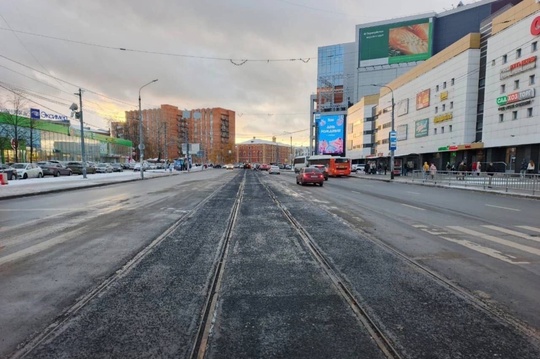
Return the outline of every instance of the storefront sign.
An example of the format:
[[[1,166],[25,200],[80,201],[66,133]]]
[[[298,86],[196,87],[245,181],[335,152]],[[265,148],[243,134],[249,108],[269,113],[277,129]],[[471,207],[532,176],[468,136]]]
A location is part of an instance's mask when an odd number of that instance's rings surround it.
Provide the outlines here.
[[[500,77],[501,80],[508,78],[521,73],[536,68],[536,62],[537,56],[533,56],[513,64],[508,67],[501,70]]]
[[[453,115],[450,111],[450,113],[446,113],[441,115],[435,116],[433,121],[434,123],[438,123],[446,121],[453,119]]]
[[[533,20],[531,24],[530,31],[533,36],[537,36],[540,35],[540,15]]]
[[[511,105],[502,106],[498,108],[499,111],[503,111],[515,108],[526,106],[530,105],[532,102],[532,100],[528,100],[522,102],[510,104]]]
[[[535,96],[535,90],[533,89],[529,89],[519,92],[511,93],[511,94],[499,97],[496,100],[497,105],[500,106],[504,106],[508,104],[519,102],[529,99],[536,97]]]

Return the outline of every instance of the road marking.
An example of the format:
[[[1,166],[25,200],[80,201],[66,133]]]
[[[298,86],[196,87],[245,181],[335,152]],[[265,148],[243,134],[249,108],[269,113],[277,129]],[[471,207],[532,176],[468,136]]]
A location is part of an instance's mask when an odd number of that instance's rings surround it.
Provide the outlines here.
[[[71,239],[66,236],[58,236],[57,238],[53,238],[48,240],[24,249],[6,256],[0,258],[0,266],[6,263],[17,260],[24,257],[36,254],[49,248],[67,241]]]
[[[416,195],[420,195],[420,193],[416,192],[406,191],[406,193],[415,194]]]
[[[424,211],[425,209],[418,207],[416,207],[411,205],[403,204],[402,202],[403,207],[404,206],[418,210]]]
[[[531,235],[524,233],[515,231],[501,227],[490,225],[485,225],[481,226],[483,227],[497,231],[511,235],[533,241],[540,242],[540,238],[536,238],[531,236]]]
[[[513,211],[522,211],[519,209],[517,209],[505,207],[493,205],[486,204],[486,206],[495,208],[508,210]]]
[[[475,243],[465,240],[454,239],[442,236],[439,237],[451,242],[461,245],[470,249],[478,252],[492,257],[503,261],[512,264],[529,264],[529,262],[516,262],[512,260],[513,256],[506,255],[502,253],[491,248],[485,247]]]
[[[448,228],[467,234],[490,241],[516,249],[532,254],[540,256],[540,249],[538,249],[516,243],[493,236],[485,234],[469,229],[458,226],[448,226]]]
[[[539,232],[540,234],[540,228],[533,227],[529,226],[516,226],[516,227],[535,232]]]

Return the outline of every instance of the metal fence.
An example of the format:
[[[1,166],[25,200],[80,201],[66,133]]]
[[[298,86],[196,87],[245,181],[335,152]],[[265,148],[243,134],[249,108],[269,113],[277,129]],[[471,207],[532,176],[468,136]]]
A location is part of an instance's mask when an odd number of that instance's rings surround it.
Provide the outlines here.
[[[412,175],[413,181],[420,181],[424,183],[428,183],[460,187],[475,187],[487,190],[495,190],[509,192],[515,192],[536,195],[540,194],[540,175],[536,174],[527,174],[523,175],[512,173],[501,173],[497,172],[493,173],[479,172],[481,173],[466,171],[437,171],[435,175],[431,175],[430,172],[414,171]]]

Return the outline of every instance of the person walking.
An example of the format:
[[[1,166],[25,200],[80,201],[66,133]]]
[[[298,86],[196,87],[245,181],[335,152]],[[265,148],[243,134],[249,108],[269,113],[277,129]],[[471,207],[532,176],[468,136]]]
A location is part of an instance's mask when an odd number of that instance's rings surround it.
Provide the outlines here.
[[[494,174],[495,170],[495,168],[492,162],[490,162],[487,167],[487,172],[489,180],[488,181],[488,188],[492,188],[492,178]]]
[[[432,181],[435,177],[437,172],[437,168],[434,163],[431,163],[430,167],[429,168],[430,173]]]
[[[526,172],[528,173],[526,174],[533,174],[535,169],[535,164],[533,160],[530,160],[527,166]]]
[[[425,162],[424,163],[422,169],[424,179],[426,179],[427,178],[430,167],[427,161]]]
[[[479,177],[480,176],[481,170],[481,163],[479,160],[476,164],[476,173]]]
[[[524,178],[526,172],[528,167],[528,165],[525,158],[522,161],[520,169],[520,174],[521,178]]]
[[[464,160],[463,162],[462,160],[458,166],[458,174],[457,179],[459,180],[463,180],[465,179],[465,175],[466,167]]]

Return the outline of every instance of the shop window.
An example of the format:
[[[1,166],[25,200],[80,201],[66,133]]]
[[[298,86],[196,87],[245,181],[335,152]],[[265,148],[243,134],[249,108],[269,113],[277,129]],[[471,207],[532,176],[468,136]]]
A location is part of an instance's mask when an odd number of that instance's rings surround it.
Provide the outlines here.
[[[531,43],[531,52],[533,52],[537,51],[538,46],[537,45],[537,41],[535,41]]]
[[[507,63],[507,55],[503,55],[502,58],[502,63],[505,64]]]
[[[529,78],[529,85],[534,85],[535,83],[535,75],[533,74],[534,75],[530,75]]]
[[[518,116],[518,111],[512,111],[512,120],[517,120]]]
[[[501,84],[500,87],[501,90],[500,91],[501,94],[504,94],[505,92],[505,84]]]
[[[499,122],[504,122],[504,114],[499,114]]]
[[[520,58],[521,56],[521,48],[520,48],[516,50],[516,58]]]
[[[529,108],[527,108],[527,117],[532,117],[533,115],[533,108],[531,107]]]
[[[519,80],[515,80],[514,83],[514,89],[519,89]]]

